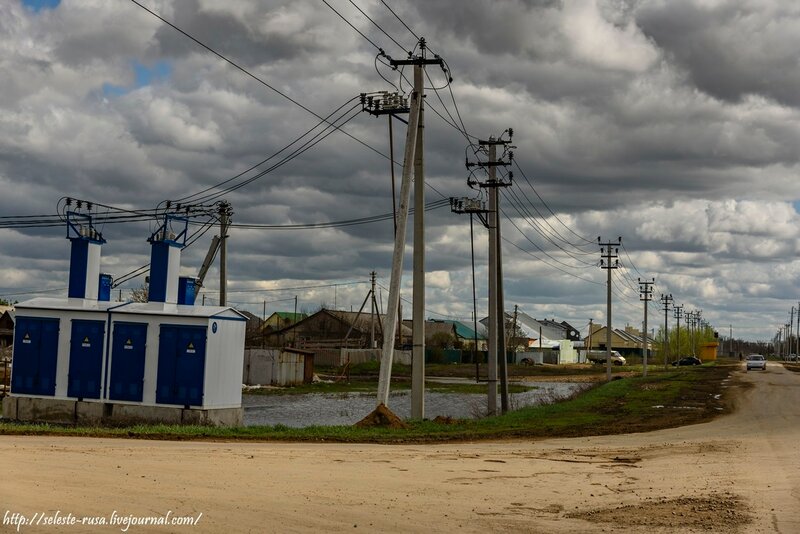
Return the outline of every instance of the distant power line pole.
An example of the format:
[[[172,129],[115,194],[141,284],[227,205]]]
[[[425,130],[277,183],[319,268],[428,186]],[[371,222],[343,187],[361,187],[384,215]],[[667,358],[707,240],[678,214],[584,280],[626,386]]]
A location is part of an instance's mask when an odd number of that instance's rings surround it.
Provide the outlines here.
[[[472,277],[473,315],[474,343],[474,361],[476,368],[476,383],[478,383],[480,378],[479,367],[477,321],[477,307],[475,273],[474,237],[473,228],[473,216],[476,214],[484,226],[488,228],[488,221],[486,217],[489,213],[483,200],[479,199],[463,198],[458,199],[451,197],[450,200],[451,212],[461,214],[468,213],[470,216],[470,233],[471,255]]]
[[[673,301],[673,296],[670,294],[667,295],[663,294],[659,297],[662,304],[664,313],[664,369],[667,370],[668,354],[669,345],[668,324],[668,315],[670,308],[670,306]]]
[[[639,278],[638,280],[640,288],[640,300],[644,302],[644,316],[643,349],[643,376],[647,377],[648,349],[648,307],[649,303],[652,299],[652,286],[654,283],[654,278],[649,281]]]
[[[611,381],[611,372],[612,316],[612,269],[617,269],[619,265],[618,254],[618,248],[622,242],[622,237],[619,237],[617,242],[601,242],[601,237],[597,237],[601,253],[600,268],[607,270],[607,305],[606,360],[606,368],[607,380]]]
[[[684,305],[673,305],[673,316],[676,320],[676,356],[680,356],[680,322],[683,317],[683,309]]]
[[[793,335],[794,313],[794,307],[793,305],[790,312],[789,335],[789,349],[788,347],[789,354],[793,354],[793,338],[792,333]]]

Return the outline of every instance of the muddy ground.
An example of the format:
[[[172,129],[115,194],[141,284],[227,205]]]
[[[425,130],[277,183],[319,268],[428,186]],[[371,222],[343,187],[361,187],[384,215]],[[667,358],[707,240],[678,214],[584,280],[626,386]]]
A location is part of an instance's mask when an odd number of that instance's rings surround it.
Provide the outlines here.
[[[734,412],[706,423],[651,432],[610,436],[433,445],[397,445],[165,442],[36,436],[0,436],[0,463],[4,475],[0,490],[0,508],[27,515],[38,512],[106,516],[112,515],[203,514],[195,527],[131,527],[130,532],[455,532],[621,532],[646,533],[689,532],[800,533],[800,375],[771,362],[766,372],[738,373],[728,384],[738,400]],[[26,528],[21,532],[119,532],[119,528],[52,527]],[[751,387],[737,387],[737,379]]]

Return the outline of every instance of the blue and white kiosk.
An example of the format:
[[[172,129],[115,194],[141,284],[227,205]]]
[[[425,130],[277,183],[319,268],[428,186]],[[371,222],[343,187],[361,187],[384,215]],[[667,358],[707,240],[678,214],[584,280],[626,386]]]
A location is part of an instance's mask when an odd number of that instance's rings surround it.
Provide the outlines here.
[[[181,251],[185,244],[188,220],[167,214],[162,225],[148,239],[151,245],[151,270],[148,303],[110,303],[108,275],[100,275],[100,246],[106,241],[94,228],[88,215],[69,212],[67,216],[71,255],[68,298],[36,298],[16,305],[15,341],[12,368],[11,395],[3,401],[3,416],[10,419],[80,424],[155,422],[183,424],[240,425],[242,421],[241,386],[246,318],[231,307],[194,306],[194,289],[190,281],[179,278]]]

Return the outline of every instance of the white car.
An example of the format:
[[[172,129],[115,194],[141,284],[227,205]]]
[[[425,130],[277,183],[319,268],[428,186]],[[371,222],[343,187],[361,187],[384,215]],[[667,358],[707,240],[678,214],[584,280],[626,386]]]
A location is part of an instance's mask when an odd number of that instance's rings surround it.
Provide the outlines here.
[[[764,356],[759,354],[752,354],[747,356],[746,361],[746,370],[757,369],[766,370],[766,360]]]

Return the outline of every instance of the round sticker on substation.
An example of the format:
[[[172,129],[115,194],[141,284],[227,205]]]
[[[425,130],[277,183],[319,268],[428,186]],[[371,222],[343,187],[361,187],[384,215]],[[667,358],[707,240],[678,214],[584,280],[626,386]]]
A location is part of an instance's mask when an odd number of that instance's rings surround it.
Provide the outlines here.
[[[215,321],[213,322],[212,323],[212,333],[216,333],[217,332],[218,326],[216,321]]]

